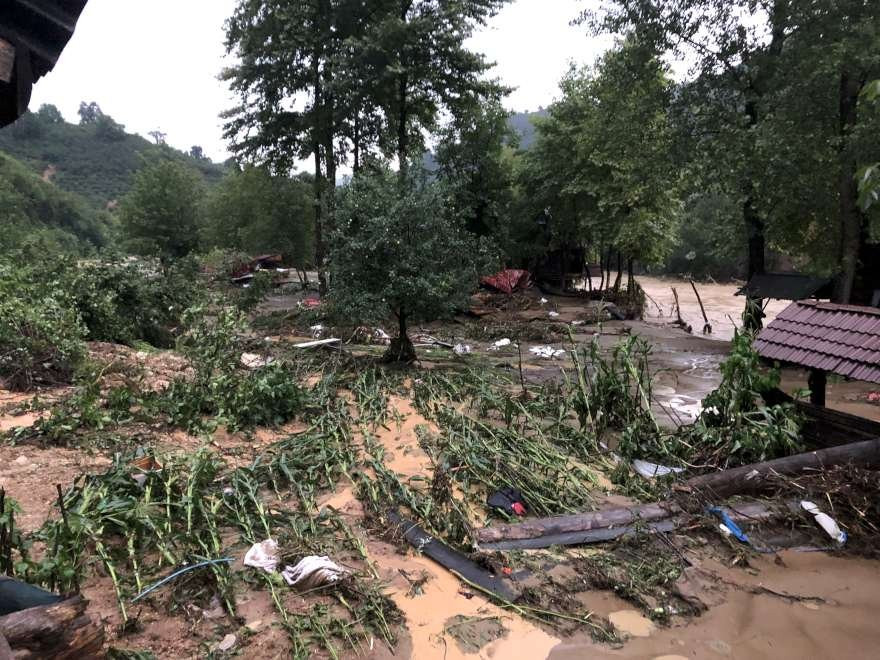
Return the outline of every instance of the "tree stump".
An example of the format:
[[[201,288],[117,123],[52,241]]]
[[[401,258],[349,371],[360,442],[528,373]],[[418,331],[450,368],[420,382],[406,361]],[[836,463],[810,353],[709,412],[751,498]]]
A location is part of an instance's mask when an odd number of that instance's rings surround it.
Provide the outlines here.
[[[0,617],[0,638],[4,638],[11,650],[11,657],[15,660],[86,660],[103,657],[104,632],[103,624],[93,622],[85,612],[87,603],[81,596],[76,596],[56,604],[28,609]],[[0,642],[0,658],[3,658],[3,646]]]

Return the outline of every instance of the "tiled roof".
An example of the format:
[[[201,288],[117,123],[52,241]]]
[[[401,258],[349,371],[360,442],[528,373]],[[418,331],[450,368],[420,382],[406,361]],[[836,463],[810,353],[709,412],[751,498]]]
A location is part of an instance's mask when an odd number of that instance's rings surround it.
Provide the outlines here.
[[[793,303],[762,331],[755,341],[755,349],[765,358],[825,371],[857,380],[880,383],[880,309],[875,308],[808,301],[799,301]]]

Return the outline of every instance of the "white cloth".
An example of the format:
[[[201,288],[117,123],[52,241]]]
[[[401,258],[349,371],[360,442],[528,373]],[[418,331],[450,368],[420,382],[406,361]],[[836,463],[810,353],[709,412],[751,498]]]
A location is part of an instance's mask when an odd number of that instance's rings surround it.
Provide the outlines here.
[[[312,589],[330,584],[334,584],[349,574],[349,571],[335,563],[328,556],[306,556],[295,567],[286,566],[281,575],[289,585],[305,590]]]
[[[251,567],[260,568],[269,573],[275,573],[280,559],[278,555],[278,545],[273,539],[268,539],[260,543],[254,544],[247,552],[244,559],[244,564]]]

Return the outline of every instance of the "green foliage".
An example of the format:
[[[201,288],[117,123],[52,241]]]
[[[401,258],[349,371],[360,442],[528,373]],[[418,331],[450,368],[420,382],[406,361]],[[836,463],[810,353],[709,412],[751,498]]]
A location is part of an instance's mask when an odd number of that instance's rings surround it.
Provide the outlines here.
[[[132,186],[134,175],[143,166],[144,158],[154,158],[161,155],[196,169],[207,184],[217,183],[224,175],[224,167],[205,159],[195,159],[167,146],[157,146],[140,136],[126,133],[123,126],[104,113],[95,105],[97,112],[92,121],[79,124],[66,123],[55,106],[45,105],[36,113],[27,113],[15,124],[0,132],[0,150],[22,161],[34,174],[41,175],[50,165],[56,168],[52,180],[59,189],[81,196],[92,209],[103,210],[124,196]]]
[[[157,409],[168,415],[171,424],[194,430],[215,428],[221,424],[232,430],[257,426],[274,426],[288,421],[304,408],[305,395],[296,382],[294,374],[283,364],[276,362],[254,369],[245,369],[241,363],[243,347],[240,337],[246,326],[246,321],[242,313],[230,307],[215,308],[199,306],[187,310],[185,321],[188,329],[181,339],[179,346],[191,361],[195,372],[194,378],[178,378],[156,401]]]
[[[87,331],[87,339],[132,345],[142,340],[155,347],[171,347],[184,310],[196,303],[201,294],[194,263],[187,260],[177,261],[164,271],[158,269],[155,263],[127,259],[80,263],[72,266],[65,272],[59,284],[66,292],[70,301],[78,311]]]
[[[62,252],[80,254],[90,251],[107,243],[112,232],[108,214],[91,209],[83,200],[46,182],[15,159],[0,153],[0,221],[0,231],[4,235],[0,252],[5,253],[28,246],[32,246],[45,254]]]
[[[745,246],[741,238],[741,210],[734,199],[718,191],[704,191],[692,195],[684,202],[676,245],[664,267],[665,272],[691,276],[697,279],[713,278],[718,279],[743,278],[746,274]]]
[[[313,233],[314,215],[313,193],[310,182],[304,177],[295,178],[275,177],[263,168],[247,166],[243,170],[230,172],[211,192],[207,198],[201,231],[203,247],[214,247],[245,252],[252,254],[282,253],[289,264],[304,268],[314,263]]]
[[[135,177],[132,188],[121,201],[119,214],[129,247],[137,253],[160,256],[164,258],[178,258],[188,254],[197,246],[198,217],[203,191],[199,176],[192,170],[172,160],[161,160],[145,166]]]
[[[450,214],[442,187],[437,184],[412,181],[402,184],[394,173],[387,172],[356,178],[340,196],[331,260],[332,302],[354,321],[382,320],[391,312],[399,319],[402,339],[409,320],[448,316],[457,306],[462,306],[476,285],[481,261],[488,261],[487,251],[461,228],[459,220]]]
[[[62,291],[30,281],[26,274],[8,262],[0,262],[0,379],[7,388],[27,390],[39,384],[52,384],[69,382],[84,353],[83,335],[84,330],[76,310],[70,306]]]

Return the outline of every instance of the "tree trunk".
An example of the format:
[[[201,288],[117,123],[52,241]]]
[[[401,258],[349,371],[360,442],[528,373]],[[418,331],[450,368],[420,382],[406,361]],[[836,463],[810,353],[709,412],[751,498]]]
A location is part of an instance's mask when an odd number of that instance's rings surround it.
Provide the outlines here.
[[[316,125],[312,125],[315,175],[314,186],[315,231],[314,249],[315,263],[319,285],[319,291],[322,297],[327,293],[327,279],[325,269],[324,220],[326,181],[322,165],[322,145],[320,119],[316,119]],[[312,56],[312,73],[314,89],[314,102],[317,109],[323,105],[323,89],[320,62],[323,52],[323,46],[319,37],[317,38]],[[316,115],[320,118],[321,114],[320,110]]]
[[[634,263],[634,258],[630,257],[627,260],[627,288],[628,296],[633,300],[635,293]]]
[[[384,357],[385,361],[391,363],[408,363],[416,360],[416,355],[414,346],[408,336],[407,325],[407,313],[402,309],[397,312],[399,326],[398,337],[392,339],[388,349]]]
[[[851,133],[857,122],[857,110],[858,100],[862,85],[859,81],[852,78],[848,71],[843,71],[840,78],[839,93],[839,140],[838,155],[840,168],[838,186],[840,234],[839,259],[841,270],[836,283],[834,294],[834,302],[845,304],[852,302],[868,303],[871,301],[853,301],[853,289],[858,268],[862,231],[862,218],[858,203],[858,188],[856,180],[857,164],[849,143]]]
[[[692,478],[685,483],[694,489],[705,491],[713,496],[722,498],[737,494],[760,491],[770,484],[774,475],[799,475],[833,466],[851,463],[858,466],[870,468],[880,465],[880,438],[834,447],[713,473]]]
[[[80,595],[52,605],[32,608],[0,617],[0,635],[5,638],[12,650],[15,660],[84,660],[103,657],[104,632],[103,625],[93,622],[85,613],[87,603]]]
[[[622,259],[622,254],[618,249],[617,254],[617,261],[616,268],[617,272],[614,286],[614,290],[615,296],[619,296],[620,287],[622,279],[623,264]]]

